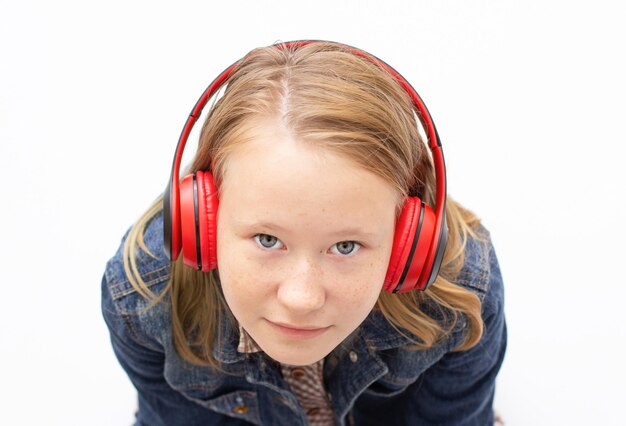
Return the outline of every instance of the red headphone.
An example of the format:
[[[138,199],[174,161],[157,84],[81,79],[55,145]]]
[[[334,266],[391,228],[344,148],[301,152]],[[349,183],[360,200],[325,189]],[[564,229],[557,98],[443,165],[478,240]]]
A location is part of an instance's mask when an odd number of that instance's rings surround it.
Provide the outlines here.
[[[387,64],[374,56],[350,46],[335,43],[383,68],[393,76],[411,97],[427,134],[436,174],[436,203],[434,209],[427,205],[418,197],[408,197],[396,225],[392,250],[383,287],[388,292],[406,292],[414,289],[425,290],[437,277],[447,242],[448,230],[445,217],[446,189],[445,165],[439,136],[427,108],[417,93],[403,77]],[[217,268],[217,224],[218,198],[212,175],[207,171],[200,171],[184,177],[179,184],[180,165],[184,148],[192,128],[209,100],[225,82],[237,66],[236,62],[218,76],[203,93],[192,110],[185,124],[178,142],[170,178],[164,194],[164,247],[171,261],[176,261],[182,249],[184,265],[206,272]],[[318,42],[313,40],[303,40],[276,44],[276,48],[295,48]]]

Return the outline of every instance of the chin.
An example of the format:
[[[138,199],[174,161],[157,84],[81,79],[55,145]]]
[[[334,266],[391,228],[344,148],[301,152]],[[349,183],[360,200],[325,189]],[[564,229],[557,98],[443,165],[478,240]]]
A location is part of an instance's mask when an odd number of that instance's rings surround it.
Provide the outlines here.
[[[269,357],[278,362],[284,364],[296,366],[306,366],[317,362],[325,357],[332,349],[332,348],[328,351],[312,351],[308,348],[303,347],[287,350],[282,350],[277,348],[273,350],[263,350]]]

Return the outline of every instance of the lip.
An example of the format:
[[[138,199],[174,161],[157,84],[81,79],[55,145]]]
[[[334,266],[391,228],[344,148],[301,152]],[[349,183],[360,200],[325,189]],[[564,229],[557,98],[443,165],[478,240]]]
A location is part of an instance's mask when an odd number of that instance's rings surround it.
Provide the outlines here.
[[[310,326],[295,326],[290,324],[275,322],[266,319],[273,329],[277,331],[281,334],[288,337],[296,339],[308,339],[316,337],[322,334],[328,330],[331,326],[324,327]]]

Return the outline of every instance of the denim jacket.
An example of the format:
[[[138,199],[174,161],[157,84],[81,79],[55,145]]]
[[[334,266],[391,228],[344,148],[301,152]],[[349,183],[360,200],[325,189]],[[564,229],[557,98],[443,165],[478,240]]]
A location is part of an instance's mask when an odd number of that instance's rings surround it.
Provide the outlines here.
[[[487,232],[481,227],[482,238],[468,241],[464,266],[456,281],[461,286],[477,294],[482,301],[482,315],[485,326],[483,337],[475,347],[465,352],[450,352],[462,339],[466,322],[462,316],[449,337],[427,350],[412,350],[405,348],[411,342],[391,326],[379,312],[373,311],[360,326],[357,333],[326,358],[324,366],[324,380],[337,425],[493,425],[492,405],[496,378],[506,349],[506,328],[503,309],[503,286],[498,262]],[[130,284],[123,267],[122,245],[114,257],[107,263],[102,282],[102,311],[110,332],[114,352],[138,392],[137,425],[254,425],[294,426],[307,424],[306,415],[281,375],[280,365],[262,353],[243,354],[237,351],[239,333],[227,325],[222,325],[223,336],[220,347],[215,346],[214,355],[221,363],[224,372],[190,364],[178,355],[173,346],[169,303],[158,303],[148,310],[149,304]],[[160,293],[169,280],[170,263],[163,249],[163,216],[159,214],[149,222],[143,238],[153,257],[139,250],[137,263],[140,275],[154,293]]]

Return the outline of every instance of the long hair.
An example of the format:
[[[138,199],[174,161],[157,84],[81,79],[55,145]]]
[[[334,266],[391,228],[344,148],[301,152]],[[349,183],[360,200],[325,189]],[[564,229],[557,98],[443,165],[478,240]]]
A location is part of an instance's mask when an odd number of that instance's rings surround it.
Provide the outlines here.
[[[211,107],[201,132],[198,149],[188,172],[211,170],[219,193],[230,153],[254,134],[254,125],[262,118],[278,118],[294,137],[342,155],[388,182],[402,195],[401,199],[418,194],[427,204],[434,205],[435,177],[429,150],[422,140],[417,123],[420,118],[406,92],[391,75],[372,62],[355,55],[339,45],[319,42],[296,48],[267,47],[254,50],[241,60],[227,82],[223,95]],[[465,338],[454,350],[466,350],[475,345],[482,335],[481,303],[477,295],[453,282],[463,266],[465,245],[469,236],[475,236],[478,217],[448,197],[446,216],[449,229],[449,237],[439,276],[428,290],[397,294],[381,293],[375,306],[396,329],[414,342],[413,349],[427,349],[449,334],[462,316],[466,319]],[[188,362],[220,368],[213,356],[213,346],[220,343],[219,324],[223,321],[234,321],[222,294],[216,271],[209,273],[195,271],[183,265],[181,259],[171,265],[170,281],[162,294],[153,294],[140,276],[135,261],[136,249],[147,250],[142,237],[146,224],[162,209],[159,197],[132,227],[124,248],[124,265],[129,280],[138,292],[155,303],[171,303],[173,339],[177,352]]]

